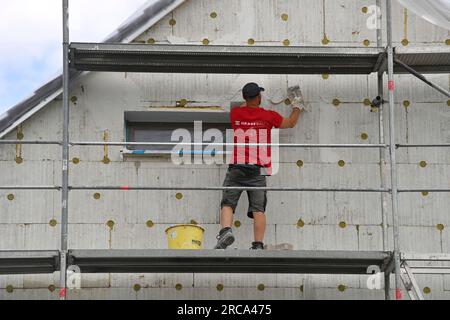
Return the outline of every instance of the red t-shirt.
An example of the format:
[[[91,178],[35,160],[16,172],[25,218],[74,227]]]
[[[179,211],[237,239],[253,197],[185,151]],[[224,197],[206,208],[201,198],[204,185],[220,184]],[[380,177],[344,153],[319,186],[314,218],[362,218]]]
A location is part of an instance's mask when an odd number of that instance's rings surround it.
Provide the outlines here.
[[[244,104],[243,106],[232,109],[230,116],[232,127],[234,131],[234,143],[267,144],[271,144],[271,128],[280,128],[283,120],[283,118],[279,113],[261,108],[248,107]],[[266,146],[235,146],[232,160],[234,164],[254,164],[269,168],[271,167],[271,148]]]

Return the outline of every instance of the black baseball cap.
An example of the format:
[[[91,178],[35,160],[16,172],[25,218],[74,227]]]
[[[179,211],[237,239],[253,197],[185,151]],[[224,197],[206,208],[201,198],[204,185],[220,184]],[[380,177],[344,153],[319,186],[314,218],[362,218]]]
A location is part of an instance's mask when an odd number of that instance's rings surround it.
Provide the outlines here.
[[[242,91],[244,99],[251,98],[253,98],[259,95],[260,93],[261,92],[266,90],[258,85],[259,84],[253,83],[248,83],[243,87]]]

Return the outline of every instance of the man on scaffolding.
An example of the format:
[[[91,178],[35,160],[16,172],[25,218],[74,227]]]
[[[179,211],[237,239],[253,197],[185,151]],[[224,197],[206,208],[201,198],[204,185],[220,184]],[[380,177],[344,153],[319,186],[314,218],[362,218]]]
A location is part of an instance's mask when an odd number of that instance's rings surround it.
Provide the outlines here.
[[[266,175],[262,175],[261,168],[270,176],[272,170],[270,146],[263,146],[271,143],[271,129],[275,128],[286,129],[295,127],[301,114],[304,110],[304,103],[302,95],[298,87],[292,91],[291,105],[293,110],[289,118],[284,118],[277,112],[264,109],[260,106],[262,98],[261,93],[265,89],[254,83],[247,83],[242,90],[246,103],[242,106],[232,110],[230,116],[231,123],[234,134],[234,143],[239,144],[243,143],[252,145],[240,146],[234,146],[233,155],[223,185],[225,187],[266,187]],[[220,219],[221,229],[217,237],[217,244],[214,249],[225,249],[235,241],[232,229],[233,218],[242,190],[224,190],[221,203],[221,215]],[[263,241],[266,227],[266,218],[265,214],[267,202],[267,190],[247,190],[249,205],[247,216],[254,220],[254,241],[251,246],[252,250],[264,249]],[[254,147],[253,143],[262,145]]]

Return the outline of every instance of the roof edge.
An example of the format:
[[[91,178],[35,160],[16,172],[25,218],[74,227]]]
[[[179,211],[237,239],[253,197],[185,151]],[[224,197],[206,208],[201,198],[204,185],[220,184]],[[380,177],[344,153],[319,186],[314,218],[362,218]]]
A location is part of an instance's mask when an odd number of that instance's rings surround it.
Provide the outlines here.
[[[128,43],[153,26],[187,0],[158,0],[156,2],[143,7],[137,11],[111,35],[106,38],[102,43]],[[16,127],[28,119],[58,97],[62,92],[62,75],[59,75],[36,90],[32,96],[25,99],[9,109],[4,113],[5,117],[0,118],[0,139],[12,131]],[[79,77],[82,73],[71,70],[71,80],[73,81]]]

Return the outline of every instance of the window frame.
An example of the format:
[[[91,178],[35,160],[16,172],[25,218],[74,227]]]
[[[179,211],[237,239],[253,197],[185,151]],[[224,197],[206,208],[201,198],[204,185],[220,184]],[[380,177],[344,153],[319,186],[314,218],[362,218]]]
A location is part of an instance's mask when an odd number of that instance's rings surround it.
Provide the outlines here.
[[[173,130],[180,128],[184,128],[192,132],[194,127],[194,121],[202,121],[203,128],[203,132],[212,128],[217,128],[223,132],[227,129],[231,129],[230,116],[229,112],[219,111],[212,112],[198,111],[185,111],[181,112],[167,111],[147,111],[141,112],[125,112],[124,131],[125,129],[125,142],[136,142],[136,131],[139,127],[143,128],[153,126],[161,128],[169,126]],[[163,149],[157,147],[145,146],[145,148],[138,146],[131,146],[127,145],[121,150],[123,157],[136,156],[143,156],[147,157],[158,156],[169,156],[173,154],[173,146],[168,146]],[[158,142],[173,142],[169,140],[164,141],[155,141]],[[224,151],[216,154],[225,154],[228,152]],[[225,140],[226,135],[223,136]]]

